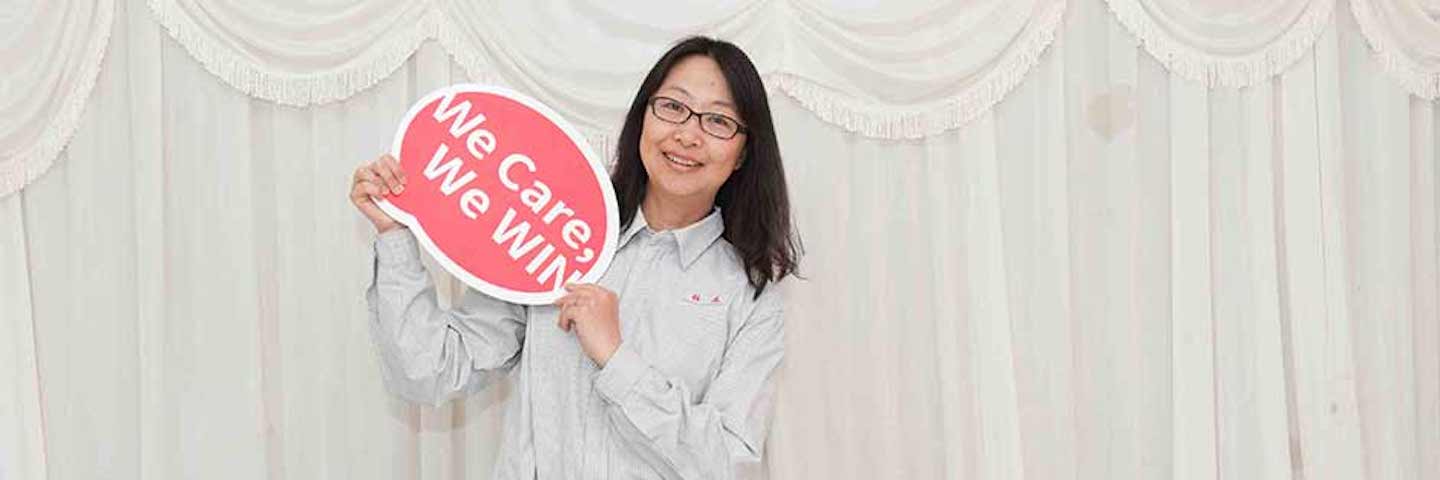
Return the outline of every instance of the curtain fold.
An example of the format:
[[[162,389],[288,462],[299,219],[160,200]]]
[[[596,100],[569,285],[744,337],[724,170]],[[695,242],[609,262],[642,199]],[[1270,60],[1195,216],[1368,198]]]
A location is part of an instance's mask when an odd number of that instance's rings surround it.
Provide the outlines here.
[[[114,0],[12,1],[0,17],[0,85],[0,170],[0,198],[18,190],[45,172],[77,128],[100,67],[112,29],[114,10]]]
[[[1351,7],[1360,29],[1386,71],[1410,93],[1419,97],[1432,100],[1440,98],[1440,3],[1432,0],[1351,0]]]
[[[1253,1],[1219,0],[1107,0],[1107,4],[1122,24],[1139,39],[1149,53],[1158,59],[1170,70],[1183,77],[1209,86],[1240,87],[1254,85],[1277,75],[1310,50],[1316,39],[1329,24],[1336,0],[1275,0]]]
[[[339,9],[327,2],[299,2],[264,0],[240,2],[195,0],[148,0],[156,20],[208,70],[241,92],[287,105],[303,106],[345,99],[387,77],[409,57],[422,41],[432,36],[439,20],[430,7],[433,0],[353,0]]]
[[[1028,74],[1054,38],[1064,16],[1067,0],[941,2],[918,0],[877,4],[799,0],[750,0],[730,2],[600,2],[592,0],[509,2],[347,0],[341,9],[329,3],[268,0],[239,4],[218,0],[146,0],[152,15],[206,69],[241,92],[285,105],[303,106],[342,101],[390,76],[427,40],[437,40],[474,81],[505,85],[536,96],[575,122],[599,151],[612,151],[616,124],[648,64],[672,40],[686,34],[709,34],[739,42],[753,55],[767,82],[827,122],[874,139],[919,139],[959,127],[993,107]],[[76,127],[108,41],[114,0],[27,4],[0,19],[12,34],[0,48],[8,73],[0,82],[0,110],[15,113],[0,121],[0,197],[16,191],[47,170]],[[1216,0],[1106,0],[1111,13],[1169,70],[1210,87],[1244,87],[1273,78],[1308,52],[1333,17],[1334,0],[1269,0],[1257,3]],[[1440,96],[1440,6],[1427,0],[1355,0],[1351,5],[1356,21],[1384,68],[1410,93],[1428,100]]]
[[[477,80],[509,86],[536,96],[584,128],[597,144],[607,147],[632,92],[654,58],[678,37],[698,32],[735,40],[749,51],[764,75],[823,119],[851,131],[878,138],[916,138],[957,127],[992,106],[1021,79],[1052,40],[1064,12],[1065,0],[982,1],[962,3],[915,0],[868,6],[841,7],[802,0],[755,0],[731,2],[603,2],[591,0],[554,0],[535,2],[502,2],[362,0],[337,11],[304,3],[268,1],[241,8],[217,0],[150,0],[151,8],[170,34],[214,74],[247,94],[289,105],[302,106],[344,99],[391,73],[424,39],[435,38]],[[855,23],[854,18],[881,18]]]
[[[787,28],[789,49],[772,82],[783,92],[827,122],[869,137],[892,139],[916,139],[957,128],[987,112],[1030,72],[1052,40],[1063,19],[1065,1],[1027,0],[986,0],[973,2],[928,2],[917,5],[888,3],[846,8],[800,1],[790,3]]]

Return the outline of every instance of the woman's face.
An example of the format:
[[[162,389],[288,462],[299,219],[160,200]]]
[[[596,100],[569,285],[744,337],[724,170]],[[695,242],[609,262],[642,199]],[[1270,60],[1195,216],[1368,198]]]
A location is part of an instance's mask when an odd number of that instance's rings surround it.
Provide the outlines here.
[[[699,114],[710,112],[722,114],[743,125],[728,85],[716,61],[704,55],[692,55],[677,62],[670,70],[647,106],[640,143],[640,155],[649,178],[648,187],[650,191],[678,197],[713,197],[734,170],[738,168],[746,134],[738,133],[728,139],[718,138],[702,129],[701,121],[711,122],[711,130],[722,130],[715,124],[726,122],[716,117],[702,119]],[[696,113],[680,125],[656,117],[653,100],[655,96],[676,100]]]

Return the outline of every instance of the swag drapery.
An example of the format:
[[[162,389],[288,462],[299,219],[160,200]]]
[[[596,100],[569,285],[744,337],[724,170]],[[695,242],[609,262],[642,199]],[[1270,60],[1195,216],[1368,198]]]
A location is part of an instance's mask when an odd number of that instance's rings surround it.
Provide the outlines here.
[[[1389,74],[1414,95],[1432,100],[1440,97],[1440,2],[1429,0],[1352,0],[1354,14],[1361,31]]]
[[[1054,36],[1066,4],[1060,0],[986,0],[971,2],[893,2],[845,7],[793,1],[708,2],[499,2],[367,0],[342,13],[320,11],[290,2],[272,1],[241,10],[202,0],[152,1],[159,19],[207,68],[241,91],[284,104],[304,105],[344,98],[390,74],[426,38],[436,38],[473,79],[505,85],[529,93],[598,136],[610,134],[644,72],[667,45],[686,33],[703,33],[731,39],[745,46],[766,78],[826,120],[867,135],[884,138],[914,138],[952,128],[990,107],[1020,80]]]
[[[391,74],[426,40],[438,40],[474,81],[506,85],[535,96],[578,124],[600,151],[608,151],[616,123],[643,70],[667,43],[686,33],[707,33],[745,44],[770,83],[828,122],[876,139],[920,138],[958,127],[995,104],[1024,77],[1053,38],[1065,10],[1065,0],[941,2],[815,2],[799,0],[755,0],[740,2],[667,2],[662,5],[587,1],[503,2],[355,0],[344,8],[284,1],[149,0],[155,19],[211,72],[242,92],[281,104],[301,106],[344,100]],[[0,45],[0,58],[8,67],[0,100],[0,196],[14,192],[44,172],[76,127],[111,32],[112,0],[32,1],[0,19],[9,34]],[[1107,0],[1110,10],[1171,72],[1209,86],[1243,87],[1274,76],[1308,51],[1331,19],[1336,2],[1315,0],[1232,1],[1228,0]],[[1387,71],[1411,93],[1430,100],[1440,95],[1440,8],[1423,0],[1357,0],[1351,3],[1361,29]]]
[[[100,66],[111,30],[114,5],[112,0],[68,1],[50,1],[16,2],[0,14],[0,64],[0,197],[12,193],[43,174],[63,148],[79,122]]]
[[[673,37],[694,31],[732,38],[752,52],[770,87],[806,255],[806,280],[788,285],[787,366],[766,465],[771,478],[1414,478],[1440,474],[1440,329],[1437,325],[1437,115],[1433,92],[1435,7],[1417,0],[1301,2],[1071,0],[1067,2],[669,2],[659,6],[565,2],[348,2],[349,8],[287,2],[46,2],[23,3],[19,16],[3,16],[0,165],[9,183],[0,187],[0,386],[0,433],[0,478],[483,478],[492,462],[505,386],[431,410],[393,401],[380,385],[361,300],[373,232],[344,200],[347,173],[386,146],[399,114],[428,89],[468,80],[504,84],[550,103],[605,146],[642,71]],[[442,301],[455,295],[458,283],[436,274]],[[61,108],[79,92],[78,114]]]

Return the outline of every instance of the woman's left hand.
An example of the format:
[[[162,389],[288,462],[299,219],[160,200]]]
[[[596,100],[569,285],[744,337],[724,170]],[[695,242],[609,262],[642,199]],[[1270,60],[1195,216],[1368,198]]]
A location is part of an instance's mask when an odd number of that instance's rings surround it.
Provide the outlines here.
[[[585,353],[599,366],[603,367],[619,346],[621,339],[618,315],[618,297],[614,292],[594,284],[566,284],[565,289],[569,292],[554,303],[560,308],[558,319],[559,326],[562,330],[575,332]]]

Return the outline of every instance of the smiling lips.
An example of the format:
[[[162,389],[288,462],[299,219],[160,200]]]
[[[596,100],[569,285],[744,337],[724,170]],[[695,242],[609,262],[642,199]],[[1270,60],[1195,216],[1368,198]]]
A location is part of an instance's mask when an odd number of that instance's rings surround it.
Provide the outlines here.
[[[689,169],[701,166],[701,164],[690,160],[683,157],[675,156],[669,153],[662,153],[666,160],[672,164],[680,167],[684,169]]]

